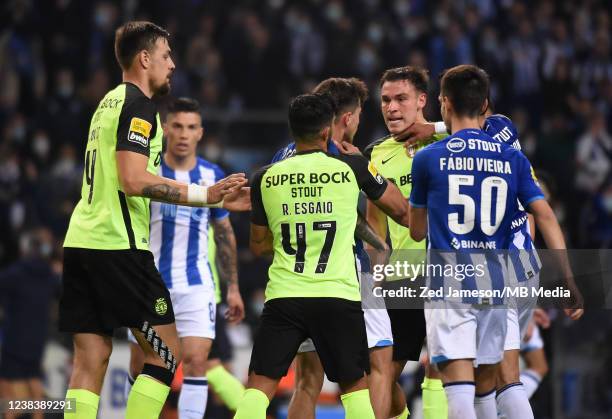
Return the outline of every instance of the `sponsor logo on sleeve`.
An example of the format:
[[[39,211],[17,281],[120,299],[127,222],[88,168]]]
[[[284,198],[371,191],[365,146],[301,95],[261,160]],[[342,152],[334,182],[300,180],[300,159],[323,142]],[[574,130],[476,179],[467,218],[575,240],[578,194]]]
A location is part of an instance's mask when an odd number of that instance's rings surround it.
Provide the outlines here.
[[[382,177],[378,172],[374,164],[370,161],[368,165],[368,170],[370,173],[375,179],[379,184],[383,184],[384,181]]]
[[[148,147],[152,124],[147,121],[137,117],[133,117],[131,120],[129,129],[128,134],[128,141],[136,143],[144,147]]]

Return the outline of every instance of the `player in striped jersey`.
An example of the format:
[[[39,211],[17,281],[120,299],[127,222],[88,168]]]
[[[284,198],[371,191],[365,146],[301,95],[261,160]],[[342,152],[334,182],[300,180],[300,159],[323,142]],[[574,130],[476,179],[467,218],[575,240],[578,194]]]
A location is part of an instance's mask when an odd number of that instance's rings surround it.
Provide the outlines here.
[[[204,415],[208,393],[208,385],[206,377],[206,362],[215,334],[216,299],[214,281],[207,254],[209,237],[208,229],[211,224],[220,262],[217,267],[222,277],[228,282],[227,301],[229,309],[225,316],[232,322],[240,321],[244,316],[244,308],[238,287],[235,239],[228,212],[221,208],[185,207],[167,203],[153,202],[151,206],[151,227],[150,240],[155,262],[170,293],[174,309],[182,357],[184,379],[178,405],[180,419],[200,418]],[[192,99],[182,98],[171,104],[163,129],[167,139],[167,149],[161,161],[160,174],[165,177],[190,184],[209,185],[224,177],[222,170],[216,165],[198,157],[195,151],[203,133],[198,102]],[[140,371],[137,364],[130,362],[132,375]],[[132,353],[139,350],[137,345],[132,345]]]
[[[536,302],[534,298],[522,298],[514,300],[512,306],[508,310],[508,326],[504,348],[504,356],[498,371],[497,400],[503,399],[504,391],[520,384],[523,379],[521,374],[519,378],[519,351],[523,349],[522,341],[531,318]],[[511,237],[509,246],[510,268],[516,282],[529,288],[537,286],[541,264],[532,240],[535,234],[535,228],[533,216],[525,211],[519,204],[519,208],[513,218],[511,225]],[[498,114],[492,114],[490,105],[487,112],[483,115],[481,125],[484,131],[495,140],[508,145],[520,151],[521,147],[516,127],[508,117]],[[502,415],[504,404],[500,403],[498,407]],[[429,128],[433,134],[433,126]]]
[[[493,248],[506,248],[512,220],[518,209],[517,200],[531,210],[549,248],[565,249],[564,239],[555,217],[537,185],[529,163],[518,151],[498,143],[480,129],[478,117],[486,108],[488,93],[488,77],[484,71],[473,66],[462,65],[448,70],[441,79],[441,115],[453,134],[446,139],[429,146],[417,154],[413,163],[412,176],[414,183],[411,195],[410,233],[414,240],[422,240],[427,234],[430,249],[450,250],[469,248],[471,242],[493,244]],[[497,418],[497,411],[494,398],[496,365],[502,358],[507,317],[503,310],[485,309],[478,305],[486,302],[477,298],[467,300],[462,298],[467,307],[445,298],[426,302],[428,348],[433,361],[441,370],[448,399],[450,418],[477,418]],[[529,406],[522,403],[515,387],[507,390],[503,402],[508,419],[534,417]],[[566,258],[558,258],[575,301],[580,304],[580,296],[572,279],[571,269]],[[494,175],[476,165],[471,169],[470,160],[487,159],[493,161]],[[493,273],[493,268],[502,273],[505,265],[488,257],[487,271]],[[489,289],[499,290],[504,285],[499,274],[492,274]],[[461,289],[475,289],[476,279],[472,274],[470,279],[461,280]],[[582,316],[582,309],[576,306],[565,310],[574,320]],[[487,304],[504,304],[494,297]],[[474,373],[472,363],[475,359],[480,368]],[[493,218],[489,211],[493,207],[498,209]],[[432,284],[439,279],[433,276],[431,287],[439,288]],[[474,403],[475,389],[480,394]],[[458,257],[470,257],[460,252]]]

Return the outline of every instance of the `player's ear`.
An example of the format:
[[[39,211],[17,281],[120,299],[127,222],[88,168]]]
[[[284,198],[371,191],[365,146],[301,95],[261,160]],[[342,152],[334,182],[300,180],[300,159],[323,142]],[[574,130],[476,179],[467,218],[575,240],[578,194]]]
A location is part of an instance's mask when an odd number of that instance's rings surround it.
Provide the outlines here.
[[[203,139],[205,131],[203,127],[201,125],[198,129],[198,138],[197,142],[199,142]]]
[[[424,109],[425,105],[426,107],[427,99],[427,94],[425,93],[420,93],[417,100],[417,109],[420,110]]]
[[[342,115],[342,124],[346,127],[348,127],[353,114],[352,112],[347,112]]]
[[[489,108],[489,102],[487,97],[484,102],[481,111],[481,115],[485,115],[487,111]]]
[[[324,139],[326,141],[331,138],[331,126],[325,126],[320,132],[322,139]]]
[[[148,69],[150,65],[151,59],[150,53],[145,49],[141,51],[137,55],[139,63],[144,69]]]

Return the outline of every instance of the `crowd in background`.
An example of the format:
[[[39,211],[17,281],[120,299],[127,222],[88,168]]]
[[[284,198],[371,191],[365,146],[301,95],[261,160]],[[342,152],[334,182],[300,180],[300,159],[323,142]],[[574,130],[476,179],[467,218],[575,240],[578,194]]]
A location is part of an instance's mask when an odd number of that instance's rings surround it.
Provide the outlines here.
[[[380,110],[378,79],[385,68],[410,64],[429,69],[431,90],[425,114],[431,121],[439,118],[436,84],[443,69],[462,63],[474,63],[486,69],[492,78],[491,100],[496,111],[510,116],[519,129],[523,149],[551,190],[552,203],[572,248],[609,248],[612,244],[612,55],[611,9],[607,0],[306,0],[238,0],[229,2],[204,0],[142,1],[11,0],[2,6],[7,12],[0,17],[0,269],[18,260],[20,236],[34,227],[45,227],[55,235],[57,254],[73,208],[80,195],[84,145],[90,119],[101,97],[122,79],[113,54],[114,31],[124,20],[148,19],[169,29],[176,70],[172,79],[172,96],[192,96],[201,102],[205,128],[202,155],[232,171],[244,171],[269,162],[276,149],[290,140],[286,125],[286,107],[290,98],[309,89],[328,76],[355,76],[365,80],[370,90],[355,143],[362,147],[386,133]],[[254,273],[240,278],[255,316],[262,299],[266,261],[254,260],[247,250],[248,214],[232,216],[240,248],[241,271]]]

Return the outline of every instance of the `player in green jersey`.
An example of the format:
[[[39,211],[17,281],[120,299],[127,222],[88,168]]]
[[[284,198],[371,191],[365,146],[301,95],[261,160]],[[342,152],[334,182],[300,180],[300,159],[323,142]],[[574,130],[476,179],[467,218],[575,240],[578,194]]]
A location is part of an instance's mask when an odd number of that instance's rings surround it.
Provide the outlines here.
[[[425,70],[408,66],[386,70],[380,79],[382,113],[390,135],[371,143],[366,149],[364,153],[385,177],[396,184],[404,197],[408,198],[411,190],[411,173],[412,159],[417,150],[432,142],[445,137],[446,133],[405,149],[405,144],[396,139],[414,125],[426,123],[423,113],[427,98],[428,76]],[[425,337],[425,321],[422,309],[407,310],[389,309],[394,341],[393,351],[394,383],[396,382],[408,360],[418,361]],[[419,263],[420,251],[425,249],[425,242],[416,242],[410,238],[409,230],[386,216],[372,203],[368,201],[367,212],[367,219],[379,235],[386,237],[388,232],[394,250],[411,250],[410,257],[416,258],[415,263]],[[434,368],[428,368],[423,387],[424,415],[426,419],[438,419],[446,417],[446,403],[441,381]],[[398,384],[393,384],[391,417],[408,414],[404,393]],[[397,281],[398,286],[405,281]],[[400,278],[387,278],[391,280]]]
[[[378,174],[375,167],[360,156],[333,156],[326,153],[334,110],[331,102],[326,96],[307,94],[293,99],[289,111],[289,125],[296,143],[297,155],[258,170],[252,181],[252,208],[250,248],[257,255],[274,253],[266,291],[266,300],[253,348],[248,386],[234,418],[264,419],[268,404],[303,340],[308,337],[312,339],[328,378],[339,383],[347,418],[374,418],[367,388],[368,350],[354,251],[354,234],[357,216],[356,207],[361,189],[388,214],[402,224],[406,224],[406,202],[397,189]]]
[[[112,348],[111,337],[115,328],[129,326],[145,353],[145,365],[130,394],[126,414],[127,419],[157,418],[166,397],[179,357],[178,340],[170,298],[149,251],[149,203],[151,199],[192,206],[219,205],[231,210],[249,210],[249,191],[243,174],[232,175],[209,187],[184,184],[157,176],[156,172],[161,160],[162,132],[157,109],[151,97],[169,92],[170,77],[175,67],[170,55],[167,31],[149,22],[128,22],[117,30],[115,38],[115,54],[123,72],[123,82],[104,96],[92,118],[87,142],[81,199],[74,210],[65,240],[63,290],[60,305],[60,330],[74,334],[74,363],[67,397],[76,400],[76,412],[65,412],[65,417],[88,419],[96,417],[101,387]]]
[[[390,388],[386,384],[393,374],[390,362],[386,362],[386,356],[392,352],[392,336],[390,323],[387,312],[384,308],[364,310],[364,315],[370,358],[370,373],[367,378],[372,406],[377,417],[386,417],[380,413],[388,411],[390,402]],[[368,93],[365,83],[357,78],[327,78],[317,85],[312,93],[329,95],[334,104],[335,112],[332,124],[328,152],[332,154],[338,154],[331,141],[335,140],[352,142],[358,128],[362,109]],[[314,419],[317,401],[324,382],[324,370],[312,341],[308,339],[299,347],[295,365],[295,389],[288,408],[288,416],[294,419]],[[362,289],[371,285],[371,277],[368,272],[369,261],[368,256],[363,249],[363,241],[367,241],[373,247],[380,250],[388,249],[386,242],[374,233],[358,209],[357,227],[355,232],[357,257],[360,265],[360,282]],[[295,153],[295,142],[276,154],[288,158]]]

